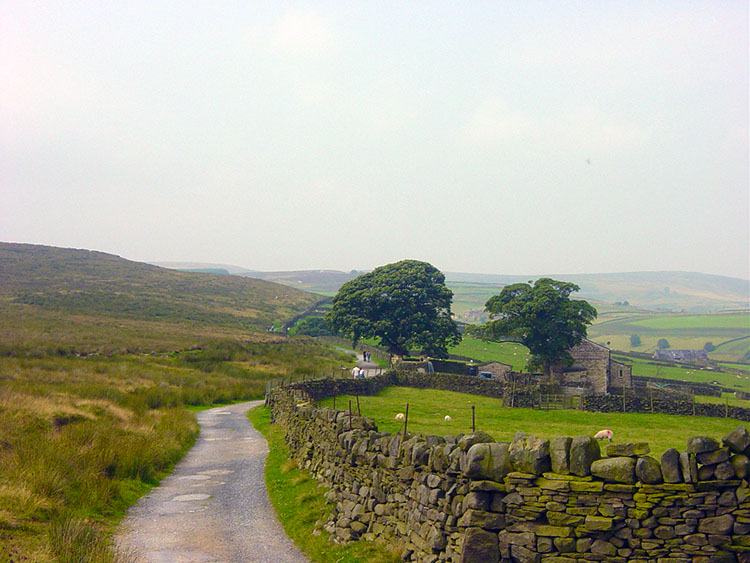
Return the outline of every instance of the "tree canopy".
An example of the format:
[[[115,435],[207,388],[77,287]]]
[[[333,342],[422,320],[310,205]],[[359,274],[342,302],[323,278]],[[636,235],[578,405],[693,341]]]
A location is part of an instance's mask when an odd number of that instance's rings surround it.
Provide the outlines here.
[[[381,266],[342,285],[333,301],[332,308],[327,317],[330,326],[338,333],[351,339],[354,343],[363,338],[379,338],[380,344],[395,354],[406,354],[410,350],[417,350],[435,357],[445,357],[449,346],[457,344],[461,339],[456,324],[452,319],[450,309],[453,294],[445,285],[445,276],[429,263],[413,260],[404,260],[399,262]]]
[[[580,289],[576,284],[554,280],[549,278],[542,278],[533,283],[517,283],[504,287],[500,294],[493,296],[487,301],[485,309],[491,313],[490,321],[481,328],[485,338],[504,338],[523,343],[532,353],[531,364],[543,367],[546,374],[550,373],[552,365],[559,363],[571,364],[570,349],[581,342],[587,333],[587,327],[597,316],[597,310],[584,300],[570,300],[570,294]]]

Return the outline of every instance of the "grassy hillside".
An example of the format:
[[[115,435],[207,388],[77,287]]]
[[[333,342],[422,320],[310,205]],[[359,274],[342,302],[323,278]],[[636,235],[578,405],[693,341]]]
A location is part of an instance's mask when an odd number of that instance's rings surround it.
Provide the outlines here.
[[[0,243],[0,300],[7,303],[33,305],[46,310],[81,315],[101,314],[120,318],[174,322],[248,329],[263,329],[277,321],[291,317],[312,305],[318,297],[284,286],[245,277],[182,272],[131,261],[100,252],[21,244]]]
[[[129,506],[159,480],[192,444],[198,430],[189,408],[262,397],[267,379],[325,372],[351,362],[351,357],[306,339],[286,339],[255,328],[280,323],[318,300],[316,296],[258,280],[169,271],[100,253],[23,245],[0,245],[0,407],[0,563],[71,561],[107,562],[119,559],[109,551],[109,531]]]
[[[705,312],[736,309],[745,310],[750,306],[750,283],[743,279],[689,272],[626,272],[607,274],[567,274],[536,276],[518,276],[446,273],[448,285],[458,282],[497,284],[503,285],[513,283],[524,282],[542,277],[547,277],[576,283],[581,289],[579,296],[584,299],[612,303],[627,301],[631,305],[641,308],[656,310]]]

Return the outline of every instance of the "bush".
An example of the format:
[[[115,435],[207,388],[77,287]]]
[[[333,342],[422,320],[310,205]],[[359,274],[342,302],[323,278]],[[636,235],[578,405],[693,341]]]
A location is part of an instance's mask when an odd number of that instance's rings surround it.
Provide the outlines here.
[[[670,345],[667,339],[663,338],[662,338],[657,341],[657,347],[660,349],[666,349],[670,348]]]
[[[638,347],[642,345],[642,344],[641,340],[639,336],[640,335],[634,334],[630,336],[630,343],[631,347]]]

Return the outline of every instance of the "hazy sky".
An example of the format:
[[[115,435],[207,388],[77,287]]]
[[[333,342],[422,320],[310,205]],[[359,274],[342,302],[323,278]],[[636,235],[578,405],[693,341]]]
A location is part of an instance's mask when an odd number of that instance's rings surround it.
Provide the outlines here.
[[[518,274],[604,272],[640,270],[687,270],[749,278],[749,248],[748,1],[598,2],[469,1],[465,2],[310,2],[0,1],[0,240],[102,250],[135,260],[216,262],[266,270],[324,268],[365,269],[405,258],[423,259],[446,271]]]

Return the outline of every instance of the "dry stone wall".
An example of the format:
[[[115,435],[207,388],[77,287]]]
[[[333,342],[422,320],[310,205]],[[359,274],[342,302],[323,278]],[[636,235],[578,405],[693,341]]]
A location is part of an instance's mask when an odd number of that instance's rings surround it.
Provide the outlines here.
[[[324,526],[338,542],[357,539],[403,545],[403,560],[433,563],[440,561],[495,563],[499,562],[570,563],[592,561],[677,563],[682,561],[709,562],[750,561],[750,491],[748,487],[750,433],[742,426],[719,441],[704,436],[689,440],[684,451],[669,450],[658,460],[649,455],[648,444],[612,444],[603,458],[599,443],[589,437],[562,437],[549,441],[519,433],[511,443],[498,443],[485,433],[452,436],[393,435],[379,431],[371,419],[327,408],[316,408],[301,388],[275,388],[268,398],[273,421],[284,426],[292,457],[328,487],[332,511]]]

